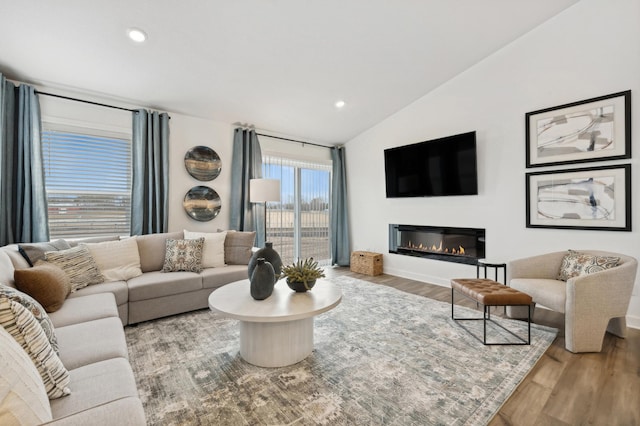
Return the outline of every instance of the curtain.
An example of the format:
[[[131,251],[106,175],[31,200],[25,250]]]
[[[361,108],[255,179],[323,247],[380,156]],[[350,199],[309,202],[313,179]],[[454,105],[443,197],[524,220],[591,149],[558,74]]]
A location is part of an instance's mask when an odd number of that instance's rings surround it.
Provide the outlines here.
[[[133,113],[132,154],[132,187],[131,210],[131,235],[140,235],[167,232],[168,228],[169,148],[169,117],[167,113],[162,113],[140,109]]]
[[[26,85],[21,85],[17,87],[0,74],[0,245],[22,242],[40,242],[49,240],[48,218],[42,154],[40,108],[38,98],[33,87]]]
[[[259,142],[255,131],[236,128],[234,132],[233,149],[231,170],[230,223],[230,229],[241,231],[256,231],[256,244],[259,248],[264,246],[265,238],[264,231],[265,219],[264,204],[250,203],[249,192],[249,180],[256,178],[262,178],[262,156]]]
[[[330,229],[331,237],[331,258],[332,264],[342,266],[348,266],[350,263],[350,242],[348,220],[347,191],[344,147],[332,147],[331,154],[333,163],[331,201]]]

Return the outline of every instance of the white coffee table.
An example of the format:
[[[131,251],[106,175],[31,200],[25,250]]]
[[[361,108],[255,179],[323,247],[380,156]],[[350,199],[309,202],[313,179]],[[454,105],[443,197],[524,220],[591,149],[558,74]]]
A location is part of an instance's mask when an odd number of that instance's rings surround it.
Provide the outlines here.
[[[331,309],[341,303],[342,291],[330,282],[322,279],[318,280],[311,291],[303,293],[296,293],[288,287],[284,279],[277,282],[273,293],[268,299],[257,301],[250,296],[250,281],[246,279],[228,284],[212,292],[209,298],[210,309],[227,317],[240,320],[240,354],[245,361],[260,367],[280,367],[295,364],[310,355],[313,349],[313,317]]]

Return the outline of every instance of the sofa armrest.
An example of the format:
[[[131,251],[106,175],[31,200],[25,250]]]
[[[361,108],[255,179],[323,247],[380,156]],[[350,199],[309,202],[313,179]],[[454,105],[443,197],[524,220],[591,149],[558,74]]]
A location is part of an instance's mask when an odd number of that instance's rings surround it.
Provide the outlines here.
[[[84,426],[88,425],[97,426],[108,426],[112,425],[127,426],[146,426],[146,420],[142,404],[139,398],[133,397],[126,397],[61,418],[45,423],[46,425],[67,426]],[[99,392],[98,388],[95,392]]]
[[[507,272],[508,270],[507,283],[513,278],[530,278],[553,279],[557,279],[563,257],[568,253],[566,251],[549,253],[510,261],[507,264]]]

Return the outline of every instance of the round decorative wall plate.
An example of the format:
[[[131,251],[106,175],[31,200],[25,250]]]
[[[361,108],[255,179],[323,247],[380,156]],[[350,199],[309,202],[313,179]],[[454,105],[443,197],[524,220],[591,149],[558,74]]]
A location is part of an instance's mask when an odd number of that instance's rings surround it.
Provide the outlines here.
[[[183,206],[187,214],[193,219],[199,221],[208,221],[213,219],[219,214],[221,207],[221,199],[216,191],[206,186],[195,186],[188,191],[185,196],[183,202]]]
[[[184,160],[186,169],[191,176],[200,181],[209,181],[214,179],[221,173],[221,160],[217,153],[211,148],[204,146],[196,146],[187,151]]]

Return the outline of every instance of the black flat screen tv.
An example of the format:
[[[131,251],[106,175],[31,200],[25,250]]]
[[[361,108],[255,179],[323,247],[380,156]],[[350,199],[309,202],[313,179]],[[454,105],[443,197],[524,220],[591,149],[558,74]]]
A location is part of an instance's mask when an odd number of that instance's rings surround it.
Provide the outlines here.
[[[385,164],[386,198],[477,195],[476,131],[408,145],[386,149],[384,153]]]

